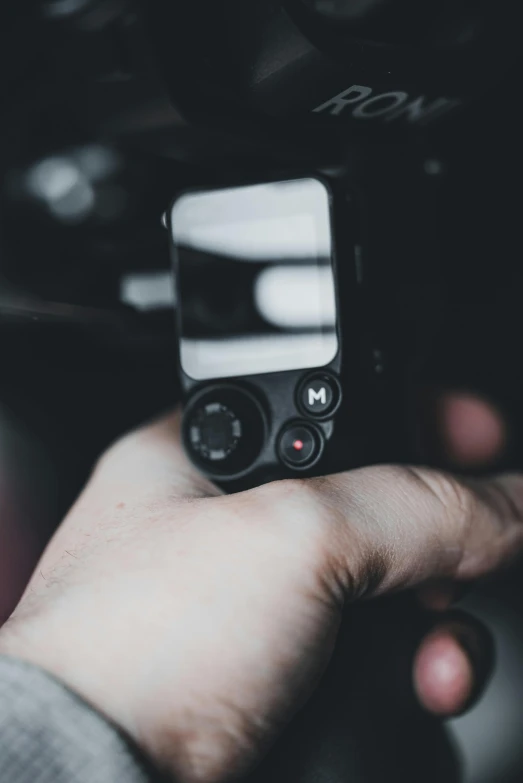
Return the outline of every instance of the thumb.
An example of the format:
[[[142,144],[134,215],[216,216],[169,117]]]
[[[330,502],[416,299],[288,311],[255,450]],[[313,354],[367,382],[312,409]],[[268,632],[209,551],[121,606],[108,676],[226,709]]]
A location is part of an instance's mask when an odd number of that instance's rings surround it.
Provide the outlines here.
[[[327,582],[342,600],[378,595],[391,591],[415,586],[434,579],[473,580],[506,565],[523,550],[523,478],[512,474],[485,481],[467,481],[428,469],[392,466],[368,468],[319,479],[281,482],[256,490],[266,495],[264,501],[287,516],[301,513],[310,521],[312,515],[321,531],[320,539],[324,548]]]

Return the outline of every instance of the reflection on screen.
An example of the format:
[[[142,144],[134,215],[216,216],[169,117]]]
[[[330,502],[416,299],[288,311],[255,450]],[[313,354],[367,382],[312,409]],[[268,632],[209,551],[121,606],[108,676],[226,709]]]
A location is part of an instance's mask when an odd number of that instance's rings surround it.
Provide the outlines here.
[[[338,349],[334,279],[332,267],[332,243],[328,192],[322,183],[313,179],[293,181],[187,194],[178,199],[173,208],[172,227],[177,259],[178,302],[181,309],[181,364],[186,374],[197,381],[324,366],[334,359]]]

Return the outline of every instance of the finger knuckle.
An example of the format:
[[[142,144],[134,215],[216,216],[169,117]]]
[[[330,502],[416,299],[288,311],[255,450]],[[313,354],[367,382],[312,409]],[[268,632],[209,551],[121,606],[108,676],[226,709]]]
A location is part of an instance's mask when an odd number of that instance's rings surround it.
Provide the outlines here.
[[[434,511],[439,516],[443,515],[444,521],[454,524],[458,523],[466,529],[474,515],[475,500],[474,495],[464,482],[450,474],[424,468],[410,467],[406,469],[411,478],[419,485],[429,501],[434,501],[436,505]]]
[[[513,483],[508,477],[502,478],[498,477],[492,479],[482,488],[484,496],[490,506],[495,509],[500,520],[503,526],[514,524],[523,525],[523,506],[517,497],[514,491]],[[518,487],[521,483],[517,480]]]
[[[255,494],[256,505],[274,523],[278,525],[283,547],[285,539],[293,554],[322,585],[326,586],[332,574],[338,574],[341,570],[338,560],[342,549],[340,539],[342,528],[342,514],[336,503],[328,501],[332,493],[328,479],[313,478],[315,479],[291,479],[277,482],[260,489]]]
[[[315,480],[288,479],[273,483],[257,490],[254,495],[256,501],[271,511],[271,516],[278,519],[281,524],[293,530],[307,528],[310,533],[313,528],[317,528],[320,533],[325,523],[325,511],[321,495],[320,489]]]

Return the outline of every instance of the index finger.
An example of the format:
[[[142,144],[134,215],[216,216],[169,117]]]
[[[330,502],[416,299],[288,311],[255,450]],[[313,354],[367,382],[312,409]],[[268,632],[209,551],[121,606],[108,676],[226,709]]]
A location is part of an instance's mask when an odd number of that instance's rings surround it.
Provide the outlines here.
[[[438,579],[470,581],[509,563],[523,548],[523,478],[519,476],[500,476],[487,481],[465,481],[448,474],[428,469],[398,466],[381,466],[361,469],[324,478],[286,480],[272,483],[245,493],[274,520],[280,519],[283,526],[292,518],[295,524],[303,519],[318,530],[326,569],[336,590],[342,589],[344,598],[376,595]],[[197,471],[184,454],[180,436],[180,414],[177,412],[127,436],[106,453],[95,472],[91,486],[100,494],[121,495],[124,486],[126,499],[153,497],[157,501],[220,495],[220,490]]]
[[[322,542],[327,579],[341,600],[378,595],[394,590],[416,586],[433,579],[473,580],[505,565],[523,550],[523,479],[519,476],[503,476],[487,481],[467,482],[437,471],[407,467],[388,466],[362,469],[321,479],[281,482],[254,491],[260,499],[281,516],[300,515],[314,518]]]

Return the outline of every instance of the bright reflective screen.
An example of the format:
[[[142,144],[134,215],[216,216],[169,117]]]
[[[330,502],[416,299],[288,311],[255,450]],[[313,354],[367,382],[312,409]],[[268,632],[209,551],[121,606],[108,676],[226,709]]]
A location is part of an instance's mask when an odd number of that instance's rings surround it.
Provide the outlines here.
[[[321,367],[333,360],[337,352],[335,288],[332,264],[332,242],[328,191],[322,183],[313,179],[293,181],[187,194],[174,203],[171,222],[177,259],[178,305],[181,309],[181,364],[186,374],[196,380],[204,380]]]

